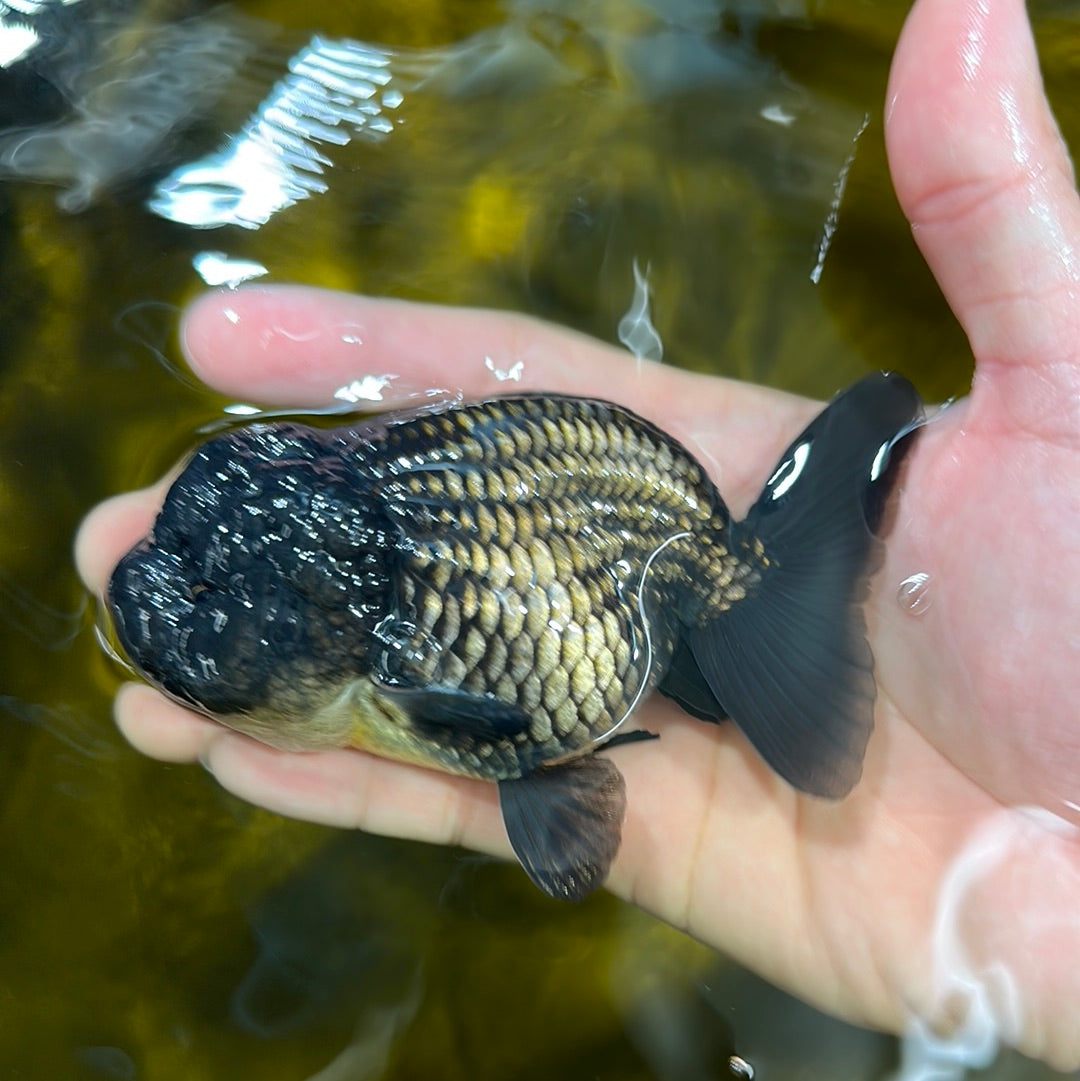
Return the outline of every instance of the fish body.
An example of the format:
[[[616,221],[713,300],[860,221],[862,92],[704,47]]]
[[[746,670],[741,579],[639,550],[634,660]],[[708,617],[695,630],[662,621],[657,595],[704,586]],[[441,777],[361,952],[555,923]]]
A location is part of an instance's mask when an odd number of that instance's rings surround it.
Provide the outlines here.
[[[552,895],[578,898],[601,883],[617,850],[625,800],[620,774],[596,749],[635,736],[626,725],[637,705],[657,686],[705,721],[733,717],[769,764],[801,790],[836,798],[855,784],[873,721],[874,680],[861,612],[880,508],[894,472],[883,461],[920,412],[917,395],[902,377],[876,374],[835,400],[788,450],[747,519],[735,523],[706,471],[682,445],[645,420],[610,402],[540,394],[443,405],[327,431],[290,423],[256,425],[217,436],[197,450],[169,491],[152,533],[120,562],[108,595],[120,641],[137,669],[170,696],[268,744],[298,750],[348,747],[498,783],[511,844],[534,881]]]

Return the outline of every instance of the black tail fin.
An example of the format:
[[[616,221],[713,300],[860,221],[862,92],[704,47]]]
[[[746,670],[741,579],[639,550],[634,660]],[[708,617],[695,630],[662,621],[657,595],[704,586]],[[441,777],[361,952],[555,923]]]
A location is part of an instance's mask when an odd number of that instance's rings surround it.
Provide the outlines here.
[[[876,687],[862,608],[879,546],[875,537],[901,454],[895,447],[922,422],[919,394],[903,376],[877,372],[836,397],[788,449],[746,519],[732,526],[733,552],[756,538],[762,541],[768,563],[754,592],[704,627],[688,632],[686,642],[719,706],[738,725],[771,768],[798,789],[818,796],[841,798],[857,783],[872,726]]]

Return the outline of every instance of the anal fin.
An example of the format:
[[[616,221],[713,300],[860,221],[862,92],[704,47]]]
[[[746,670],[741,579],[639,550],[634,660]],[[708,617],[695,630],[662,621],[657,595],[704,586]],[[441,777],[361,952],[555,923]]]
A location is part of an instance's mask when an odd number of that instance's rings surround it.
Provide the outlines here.
[[[625,813],[625,786],[621,773],[610,760],[593,755],[546,768],[542,767],[525,777],[501,781],[498,786],[503,817],[512,848],[526,873],[542,891],[554,898],[579,902],[603,884],[620,846],[622,821]]]
[[[669,666],[657,688],[662,694],[672,699],[686,712],[697,719],[713,722],[719,722],[727,719],[727,713],[718,701],[686,640],[679,640]]]

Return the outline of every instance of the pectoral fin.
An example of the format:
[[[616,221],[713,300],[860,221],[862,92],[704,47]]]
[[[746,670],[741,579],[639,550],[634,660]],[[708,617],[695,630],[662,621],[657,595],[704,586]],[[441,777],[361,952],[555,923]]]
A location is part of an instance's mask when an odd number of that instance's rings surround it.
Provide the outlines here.
[[[528,729],[529,715],[518,707],[489,696],[473,694],[456,689],[435,687],[417,688],[389,686],[380,688],[380,694],[397,704],[416,722],[437,727],[449,727],[468,732],[485,739],[513,737]]]
[[[621,824],[625,813],[625,787],[621,773],[610,760],[592,755],[548,768],[542,768],[522,778],[501,781],[498,786],[503,817],[513,850],[532,881],[551,897],[579,902],[603,884],[621,842]]]
[[[643,729],[636,729],[630,731],[620,732],[606,741],[602,747],[606,751],[618,746],[623,746],[635,743],[659,740],[659,734]]]

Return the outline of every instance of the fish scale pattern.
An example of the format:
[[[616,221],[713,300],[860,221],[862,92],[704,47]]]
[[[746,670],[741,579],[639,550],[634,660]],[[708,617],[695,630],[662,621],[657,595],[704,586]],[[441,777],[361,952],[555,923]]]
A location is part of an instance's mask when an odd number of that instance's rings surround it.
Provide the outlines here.
[[[492,401],[438,415],[386,433],[391,474],[376,487],[403,540],[397,634],[389,640],[381,674],[387,680],[415,686],[433,685],[494,696],[525,711],[531,722],[515,739],[523,773],[539,762],[589,746],[608,735],[664,671],[672,653],[683,596],[694,591],[695,570],[708,569],[699,579],[735,594],[751,571],[716,544],[728,513],[699,465],[667,436],[619,408],[597,401],[536,396]],[[485,756],[472,733],[460,732],[449,737],[466,759]]]

